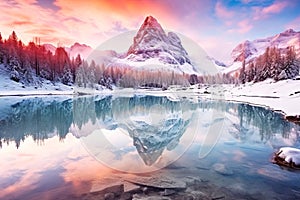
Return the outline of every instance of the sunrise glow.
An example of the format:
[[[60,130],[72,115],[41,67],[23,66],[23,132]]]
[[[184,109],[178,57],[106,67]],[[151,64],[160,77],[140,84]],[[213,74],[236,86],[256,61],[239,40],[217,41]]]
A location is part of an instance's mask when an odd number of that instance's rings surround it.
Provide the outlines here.
[[[84,43],[95,48],[104,41],[120,33],[130,30],[134,30],[138,29],[145,17],[149,15],[155,16],[163,26],[163,28],[179,32],[191,38],[202,46],[209,54],[214,54],[219,60],[227,60],[229,57],[227,49],[231,49],[241,41],[274,34],[283,31],[288,28],[299,29],[300,14],[299,13],[300,4],[298,0],[286,1],[278,1],[268,0],[264,1],[254,0],[232,1],[203,1],[191,0],[183,4],[182,1],[174,1],[170,0],[160,1],[140,0],[103,1],[93,0],[89,1],[53,0],[16,0],[12,1],[1,1],[0,5],[1,13],[0,31],[3,37],[7,37],[14,29],[25,43],[31,41],[33,37],[40,37],[42,43],[51,43],[56,46],[59,45],[68,46],[76,42]]]

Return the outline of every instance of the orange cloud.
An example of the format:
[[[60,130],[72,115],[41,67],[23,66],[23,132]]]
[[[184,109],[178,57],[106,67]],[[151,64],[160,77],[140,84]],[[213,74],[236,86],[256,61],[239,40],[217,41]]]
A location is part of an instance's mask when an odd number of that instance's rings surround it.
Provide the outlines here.
[[[34,24],[30,21],[26,21],[22,20],[24,21],[21,20],[19,21],[13,21],[7,24],[7,25],[18,26],[27,25],[31,25]]]
[[[208,23],[208,16],[206,16],[204,10],[209,10],[210,1],[206,0],[200,2],[196,0],[192,0],[187,4],[178,1],[168,0],[162,1],[140,0],[118,0],[104,1],[92,0],[83,2],[78,0],[55,0],[53,3],[54,10],[35,0],[16,0],[14,1],[0,1],[0,7],[3,11],[0,14],[0,29],[2,36],[7,37],[14,29],[21,37],[22,41],[26,43],[32,40],[33,37],[40,37],[42,43],[45,42],[56,44],[62,40],[63,45],[68,46],[75,42],[85,43],[95,48],[100,44],[110,38],[122,32],[129,30],[135,30],[139,28],[146,16],[151,15],[157,18],[164,29],[173,30],[187,34],[194,31],[190,29],[191,24],[197,24],[198,28],[204,24]],[[200,14],[198,13],[203,13],[200,22],[198,21]],[[58,42],[58,38],[64,38]]]

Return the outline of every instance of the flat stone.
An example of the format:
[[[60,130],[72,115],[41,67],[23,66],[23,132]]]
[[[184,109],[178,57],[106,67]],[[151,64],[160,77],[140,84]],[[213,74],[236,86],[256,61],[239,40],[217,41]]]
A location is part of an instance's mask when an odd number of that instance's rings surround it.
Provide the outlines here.
[[[156,177],[148,177],[134,176],[126,178],[126,181],[140,185],[149,187],[165,189],[185,189],[186,187],[186,183],[178,179],[171,177],[162,176]]]
[[[124,184],[120,183],[110,183],[105,185],[99,184],[93,184],[92,189],[90,191],[91,194],[100,194],[104,195],[108,193],[112,193],[116,196],[120,196],[124,191]]]
[[[128,193],[132,193],[137,192],[141,190],[141,186],[128,182],[124,181],[124,192]]]
[[[224,164],[218,163],[215,164],[211,167],[218,173],[226,176],[233,175],[233,171],[227,168]]]

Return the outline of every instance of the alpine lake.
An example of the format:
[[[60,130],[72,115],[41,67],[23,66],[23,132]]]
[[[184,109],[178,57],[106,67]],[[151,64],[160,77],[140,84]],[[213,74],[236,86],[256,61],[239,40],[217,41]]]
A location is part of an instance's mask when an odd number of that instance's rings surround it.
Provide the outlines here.
[[[273,154],[282,146],[299,147],[300,126],[285,120],[282,114],[265,108],[241,103],[203,98],[198,94],[173,98],[167,95],[145,94],[125,94],[70,96],[0,97],[0,199],[128,199],[300,199],[300,173],[283,168],[271,162]]]

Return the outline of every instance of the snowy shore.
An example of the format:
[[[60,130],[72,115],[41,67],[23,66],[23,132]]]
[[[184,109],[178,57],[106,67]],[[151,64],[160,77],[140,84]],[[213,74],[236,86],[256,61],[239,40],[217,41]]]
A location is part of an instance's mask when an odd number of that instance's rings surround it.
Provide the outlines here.
[[[269,108],[275,111],[280,111],[286,116],[300,116],[300,80],[285,80],[276,82],[270,79],[265,81],[256,83],[247,83],[243,85],[197,85],[186,88],[182,88],[178,87],[169,89],[163,92],[159,89],[128,89],[130,88],[124,89],[114,88],[113,91],[106,89],[83,93],[81,94],[102,94],[107,95],[123,93],[124,94],[128,92],[132,94],[136,94],[165,95],[174,98],[182,96],[193,96],[198,95],[204,98],[242,102]],[[1,83],[0,88],[0,96],[25,96],[48,95],[72,95],[78,93],[77,89],[70,86],[63,85],[61,82],[54,85],[49,81],[44,82],[40,87],[30,86],[23,87],[22,84],[15,82],[4,76],[0,76],[4,80],[0,80]]]
[[[206,98],[218,99],[222,99],[230,101],[234,101],[252,104],[269,108],[273,110],[282,112],[286,116],[300,116],[300,80],[285,80],[276,82],[272,79],[257,83],[247,83],[243,85],[224,85],[216,87],[215,85],[200,88],[200,91],[210,93],[205,95]]]

